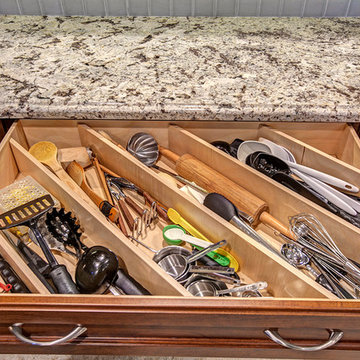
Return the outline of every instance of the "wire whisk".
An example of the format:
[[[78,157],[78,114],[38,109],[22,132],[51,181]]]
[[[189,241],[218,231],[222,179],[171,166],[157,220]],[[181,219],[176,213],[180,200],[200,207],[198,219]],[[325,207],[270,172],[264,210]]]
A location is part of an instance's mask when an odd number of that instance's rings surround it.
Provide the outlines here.
[[[336,244],[320,221],[314,216],[310,214],[306,214],[302,213],[289,218],[290,228],[296,237],[297,242],[313,253],[319,258],[331,265],[335,266],[343,270],[354,278],[358,282],[360,283],[360,268],[345,256]]]

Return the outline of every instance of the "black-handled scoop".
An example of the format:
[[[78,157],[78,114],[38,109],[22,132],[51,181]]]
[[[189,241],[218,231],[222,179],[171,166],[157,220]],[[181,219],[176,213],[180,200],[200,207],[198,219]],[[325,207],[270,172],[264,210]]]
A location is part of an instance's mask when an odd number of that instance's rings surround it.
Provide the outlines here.
[[[261,237],[258,233],[242,220],[239,217],[236,208],[232,202],[222,195],[217,193],[210,193],[205,197],[204,202],[205,206],[210,209],[218,215],[238,228],[255,240],[277,255],[281,256],[281,254]]]
[[[76,282],[82,293],[95,293],[102,289],[104,285],[108,286],[112,284],[119,288],[127,295],[152,295],[146,289],[122,269],[119,269],[119,264],[117,256],[110,250],[102,246],[94,246],[85,250],[77,264],[75,276]]]

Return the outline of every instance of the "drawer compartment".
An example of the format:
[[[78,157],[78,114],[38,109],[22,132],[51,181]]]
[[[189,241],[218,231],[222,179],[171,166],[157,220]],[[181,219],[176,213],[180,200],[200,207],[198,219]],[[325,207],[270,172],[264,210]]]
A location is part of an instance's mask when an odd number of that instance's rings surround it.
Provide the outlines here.
[[[302,123],[284,124],[271,124],[270,127],[281,132],[285,133],[290,137],[296,139],[309,147],[313,147],[320,151],[336,158],[357,168],[360,168],[360,140],[355,130],[351,125],[330,123],[325,126],[322,124],[300,124]]]
[[[20,176],[29,174],[77,215],[91,244],[102,244],[114,250],[124,260],[128,272],[151,291],[154,296],[146,297],[99,295],[6,295],[1,298],[0,342],[3,346],[3,352],[16,352],[15,348],[28,352],[101,354],[168,355],[191,356],[196,347],[199,356],[265,357],[290,358],[332,358],[344,354],[349,358],[357,354],[359,334],[357,327],[360,306],[358,301],[339,300],[302,272],[289,265],[286,261],[274,255],[247,235],[225,221],[124,151],[102,137],[96,130],[105,130],[118,142],[124,146],[132,134],[141,131],[152,133],[159,143],[180,155],[190,153],[219,171],[225,172],[230,179],[242,185],[267,203],[271,214],[287,225],[289,216],[308,211],[318,217],[335,238],[343,238],[342,251],[360,261],[353,249],[358,249],[359,229],[286,189],[257,172],[224,155],[208,143],[217,130],[214,124],[181,122],[171,124],[166,122],[74,121],[40,121],[24,120],[14,126],[2,144],[0,155],[1,164],[6,164],[7,172],[2,181],[1,187],[8,185]],[[27,149],[40,140],[52,141],[60,148],[80,146],[90,146],[104,166],[140,186],[167,207],[173,207],[212,241],[227,239],[227,248],[240,264],[239,276],[247,282],[266,280],[269,286],[268,298],[197,298],[192,296],[178,283],[152,262],[152,252],[129,240],[116,228],[107,222],[96,209],[89,208],[83,200],[46,168],[28,154]],[[36,339],[46,341],[64,335],[78,323],[88,328],[87,332],[77,340],[51,348],[36,348],[17,342],[8,332],[7,327],[14,323],[24,323],[24,331]],[[283,348],[269,340],[263,332],[267,329],[278,329],[283,337],[301,345],[308,346],[325,342],[328,336],[326,329],[342,329],[345,337],[334,347],[315,353],[301,353]],[[161,237],[163,223],[144,242],[157,250],[165,245]],[[272,229],[260,223],[255,228],[275,246],[280,247],[281,243]],[[161,158],[159,163],[169,169],[175,168],[168,160]],[[236,124],[240,131],[248,132],[240,124]]]

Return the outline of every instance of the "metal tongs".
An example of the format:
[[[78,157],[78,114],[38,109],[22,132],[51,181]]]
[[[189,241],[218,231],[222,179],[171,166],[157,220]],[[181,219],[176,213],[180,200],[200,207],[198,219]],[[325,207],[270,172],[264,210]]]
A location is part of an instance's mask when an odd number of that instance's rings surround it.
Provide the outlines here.
[[[108,174],[105,174],[106,181],[111,195],[117,204],[121,205],[122,210],[125,215],[125,218],[132,232],[130,238],[137,239],[141,236],[145,236],[148,228],[151,228],[158,216],[157,209],[157,203],[150,196],[146,196],[144,191],[128,180],[121,177],[115,177]],[[130,197],[125,194],[124,189],[128,189],[134,191],[144,197],[144,202],[150,203],[150,209],[142,208],[133,201]],[[138,214],[137,218],[133,218],[122,202],[121,197],[125,203],[133,209]]]

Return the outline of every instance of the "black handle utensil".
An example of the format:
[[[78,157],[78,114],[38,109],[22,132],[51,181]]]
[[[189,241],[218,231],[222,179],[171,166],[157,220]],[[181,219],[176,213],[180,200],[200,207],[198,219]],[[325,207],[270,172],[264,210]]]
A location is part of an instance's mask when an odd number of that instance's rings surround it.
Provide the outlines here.
[[[16,244],[15,242],[10,234],[5,231],[3,233],[7,238],[9,242],[13,247],[19,254],[33,273],[34,273],[47,289],[51,293],[55,293],[53,288],[46,279],[50,269],[49,264],[44,261],[40,256],[24,243],[18,239]]]
[[[216,147],[220,150],[223,151],[229,155],[230,155],[235,158],[237,158],[237,153],[239,146],[243,141],[243,140],[237,138],[231,143],[230,144],[225,141],[221,141],[221,140],[211,142],[211,146],[212,145]]]
[[[150,295],[152,294],[139,283],[122,269],[120,267],[116,273],[116,277],[113,283],[115,286],[122,290],[125,294],[130,295]]]
[[[119,263],[115,254],[108,249],[102,246],[94,246],[85,250],[77,264],[75,278],[78,286],[82,293],[93,293],[101,290],[103,286],[115,285],[117,287],[124,293],[128,295],[152,295],[146,289],[122,269],[119,269]]]
[[[30,293],[30,291],[24,283],[18,276],[8,262],[4,260],[4,259],[1,255],[0,258],[0,272],[1,276],[7,284],[13,285],[12,286],[10,291],[13,293]]]
[[[52,280],[59,293],[72,294],[78,294],[79,292],[69,273],[64,265],[60,265],[52,253],[37,226],[37,222],[39,218],[54,206],[54,201],[50,195],[46,195],[26,203],[15,208],[0,215],[0,230],[4,230],[16,226],[23,225],[29,227],[33,233],[47,260],[50,267],[49,276]]]
[[[245,222],[238,216],[237,210],[233,203],[226,198],[222,195],[217,193],[210,193],[205,197],[204,204],[205,206],[213,211],[218,215],[238,228],[244,232],[259,243],[275,254],[281,257],[281,254],[265,240],[253,229]]]
[[[356,226],[360,228],[360,214],[352,215],[342,209],[324,196],[315,191],[307,184],[305,182],[294,179],[291,175],[291,170],[285,162],[278,158],[270,154],[258,151],[248,155],[245,160],[246,164],[263,173],[278,182],[299,194],[346,220]]]
[[[79,260],[76,267],[75,276],[75,280],[78,287],[82,293],[101,293],[111,286],[115,286],[125,294],[132,295],[149,295],[150,293],[139,284],[131,277],[125,273],[123,269],[119,269],[119,262],[117,256],[108,248],[100,246],[87,247],[81,240],[81,235],[80,226],[76,217],[73,217],[71,212],[67,212],[62,208],[59,210],[55,209],[47,213],[46,223],[49,233],[55,238],[65,245],[76,249],[76,255]]]

